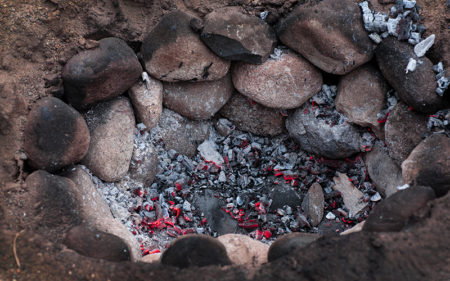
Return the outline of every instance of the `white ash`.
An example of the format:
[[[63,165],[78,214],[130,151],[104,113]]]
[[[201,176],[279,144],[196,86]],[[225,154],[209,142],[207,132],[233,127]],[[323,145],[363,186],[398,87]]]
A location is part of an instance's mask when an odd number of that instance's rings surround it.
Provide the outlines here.
[[[432,69],[436,74],[435,78],[436,76],[437,85],[436,92],[439,96],[443,96],[445,92],[448,88],[450,84],[450,77],[447,77],[446,78],[444,69],[443,64],[442,62],[437,63],[439,64],[434,65]]]
[[[410,187],[409,184],[404,184],[406,185],[397,186],[396,189],[399,190],[404,190]]]
[[[113,183],[105,183],[90,173],[94,182],[110,207],[114,217],[119,218],[138,240],[144,254],[154,250],[162,251],[175,237],[190,233],[201,233],[213,236],[218,236],[195,204],[197,198],[207,190],[212,191],[221,204],[222,211],[234,218],[239,225],[238,232],[269,243],[280,235],[294,231],[317,232],[318,228],[312,227],[300,206],[294,208],[286,206],[270,213],[272,187],[281,184],[289,184],[302,197],[306,194],[310,185],[317,182],[324,188],[325,212],[331,213],[343,224],[350,227],[357,222],[345,220],[348,213],[338,192],[332,190],[333,179],[337,171],[347,174],[357,188],[363,192],[365,200],[369,201],[376,193],[373,185],[370,181],[361,155],[343,160],[331,160],[302,152],[294,141],[284,134],[271,138],[257,136],[237,130],[231,130],[229,135],[221,136],[212,127],[210,136],[207,142],[223,160],[222,166],[209,163],[199,153],[191,159],[172,150],[165,150],[160,135],[162,129],[157,126],[147,133],[143,124],[138,124],[135,132],[133,164],[137,164],[140,158],[151,150],[158,154],[159,162],[159,171],[153,183],[147,185],[131,178],[128,173],[121,181]],[[337,87],[324,85],[321,92],[310,101],[315,100],[323,115],[334,108],[334,99]],[[356,219],[360,222],[368,215],[368,210]],[[225,119],[221,123],[231,126],[229,121]]]
[[[386,94],[386,102],[385,106],[382,111],[377,114],[377,119],[378,123],[384,123],[389,115],[390,112],[397,104],[399,100],[398,93],[393,90],[389,90]]]
[[[358,4],[362,11],[362,16],[365,29],[370,33],[369,38],[377,44],[378,44],[385,38],[390,35],[396,37],[400,40],[404,40],[413,45],[418,44],[425,29],[424,25],[417,23],[420,19],[415,1],[410,1],[407,0],[403,1],[397,1],[396,4],[391,7],[390,16],[388,14],[372,11],[369,7],[369,1],[364,1]]]
[[[415,54],[419,57],[423,57],[427,51],[431,48],[434,43],[435,39],[435,35],[433,34],[432,34],[417,44],[415,45],[414,50]]]
[[[264,11],[259,14],[259,15],[262,20],[266,20],[267,17],[269,13],[268,11]]]
[[[407,65],[405,69],[405,73],[407,74],[407,73],[415,71],[415,70],[417,67],[417,61],[413,58],[409,58],[408,64]]]
[[[427,132],[425,135],[425,137],[431,134],[439,134],[443,133],[450,137],[450,109],[445,109],[437,112],[433,114],[429,115],[427,125]]]

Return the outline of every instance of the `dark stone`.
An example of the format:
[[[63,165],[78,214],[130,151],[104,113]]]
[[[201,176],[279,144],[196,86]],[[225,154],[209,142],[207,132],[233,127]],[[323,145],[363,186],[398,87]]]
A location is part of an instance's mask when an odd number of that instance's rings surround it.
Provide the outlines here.
[[[159,80],[170,82],[187,81],[210,81],[219,79],[226,75],[231,63],[218,57],[201,42],[199,35],[194,32],[190,26],[190,22],[195,18],[181,11],[177,10],[163,16],[161,20],[150,32],[145,38],[142,45],[141,50],[147,72]]]
[[[131,48],[121,39],[111,37],[99,40],[99,47],[94,49],[81,52],[70,59],[64,67],[62,75],[64,83],[64,93],[70,103],[77,107],[116,97],[124,92],[136,82],[142,72],[142,68],[137,57]]]
[[[271,262],[282,257],[288,256],[292,255],[295,251],[301,251],[301,248],[305,247],[316,240],[320,237],[318,234],[308,233],[303,233],[295,232],[288,234],[284,235],[277,239],[270,247],[268,253],[268,261]]]
[[[235,60],[244,61],[249,63],[258,64],[264,62],[268,57],[271,52],[276,41],[276,37],[270,26],[259,18],[244,14],[242,10],[238,7],[225,7],[208,14],[205,18],[204,23],[204,27],[201,34],[201,39],[214,53],[223,58],[229,60]]]
[[[399,191],[381,202],[377,205],[367,219],[363,227],[363,231],[382,232],[401,231],[407,224],[409,219],[413,213],[422,207],[429,201],[435,198],[435,193],[431,187],[415,186],[407,189]]]
[[[390,113],[385,125],[385,140],[389,153],[390,157],[394,159],[399,166],[408,157],[411,152],[422,140],[422,136],[426,131],[426,116],[410,110],[404,103],[398,103]]]
[[[51,172],[73,163],[80,161],[85,155],[88,149],[90,140],[90,136],[88,128],[84,119],[77,111],[60,100],[52,97],[48,97],[40,100],[34,105],[28,116],[24,134],[24,150],[29,158],[29,163],[35,168],[40,169],[44,169]]]
[[[222,205],[220,201],[215,197],[213,192],[209,190],[206,190],[204,195],[198,197],[196,201],[194,201],[195,206],[204,214],[211,229],[221,235],[229,233],[236,233],[238,228],[238,224],[236,220],[235,220],[221,208]]]
[[[342,75],[347,73],[370,60],[373,54],[374,46],[363,26],[360,8],[357,3],[351,0],[343,0],[339,1],[331,0],[320,1],[317,5],[308,5],[300,6],[279,23],[277,27],[277,34],[281,41],[289,47],[299,53],[312,63],[326,72],[336,74]]]
[[[383,75],[389,83],[397,92],[402,101],[413,107],[415,110],[426,113],[434,112],[445,106],[444,99],[435,93],[436,83],[435,74],[432,69],[433,64],[428,58],[424,57],[418,58],[415,54],[412,46],[407,43],[401,42],[393,37],[388,37],[381,42],[376,50],[376,58],[381,71]],[[417,63],[417,68],[413,72],[404,73],[410,58],[422,61],[422,64]]]
[[[94,258],[117,262],[130,260],[130,252],[125,242],[117,236],[83,225],[80,225],[73,228],[67,233],[63,243],[69,248],[74,250],[82,255]]]
[[[257,103],[236,92],[235,92],[228,102],[218,113],[228,119],[240,130],[263,136],[274,136],[283,132],[284,128],[284,120],[279,110],[268,108]]]
[[[272,202],[270,206],[270,211],[273,212],[277,210],[278,208],[282,208],[286,205],[289,206],[294,209],[301,205],[302,202],[300,197],[294,189],[289,185],[282,183],[283,184],[273,185],[273,188],[271,196]]]
[[[27,224],[32,227],[35,231],[53,241],[58,241],[66,231],[81,223],[82,219],[77,203],[76,195],[72,192],[76,187],[74,183],[69,179],[51,174],[42,170],[38,170],[27,177],[25,183],[28,190],[27,197],[24,201],[24,211],[27,215],[25,219]]]
[[[435,192],[438,197],[444,196],[450,189],[450,138],[443,134],[435,134],[428,137],[417,146],[414,149],[406,160],[402,164],[402,173],[404,182],[409,184],[430,186]]]
[[[161,258],[161,264],[168,265],[178,267],[178,268],[199,267],[214,265],[231,265],[231,262],[227,254],[225,247],[217,239],[204,235],[187,235],[173,241],[167,250],[163,254]]]

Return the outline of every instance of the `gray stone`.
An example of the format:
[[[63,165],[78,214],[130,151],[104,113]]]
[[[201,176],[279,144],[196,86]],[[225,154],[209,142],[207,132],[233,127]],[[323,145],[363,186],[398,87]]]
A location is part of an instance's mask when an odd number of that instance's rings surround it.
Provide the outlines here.
[[[226,76],[218,80],[193,83],[191,82],[164,83],[164,106],[190,119],[197,120],[209,119],[224,106],[234,92],[230,74]]]
[[[120,180],[128,171],[133,150],[135,120],[132,107],[128,99],[123,97],[118,98],[102,103],[88,111],[85,116],[91,135],[91,141],[88,152],[82,161],[92,172],[95,175],[104,181],[111,182]]]
[[[286,127],[289,133],[289,135],[295,139],[305,151],[326,157],[336,159],[348,157],[355,153],[360,152],[361,138],[356,128],[352,125],[346,122],[332,126],[324,120],[316,118],[314,113],[309,104],[307,103],[289,116],[286,121]]]
[[[322,75],[313,65],[299,56],[292,52],[284,52],[275,59],[270,58],[261,65],[256,65],[245,63],[237,63],[233,65],[232,70],[233,83],[236,89],[242,94],[264,106],[271,108],[292,109],[300,106],[321,89],[322,81]]]
[[[302,202],[300,197],[294,189],[288,184],[283,183],[281,184],[272,186],[271,196],[272,202],[270,206],[270,211],[273,212],[280,208],[282,208],[286,205],[294,209],[301,205]]]
[[[219,56],[228,60],[238,60],[250,63],[257,64],[264,62],[268,57],[271,52],[276,41],[276,37],[271,27],[265,22],[257,17],[245,14],[242,8],[238,7],[224,7],[206,15],[204,22],[204,27],[201,34],[202,41],[214,52]]]
[[[364,155],[364,161],[366,165],[368,174],[375,185],[377,191],[381,193],[384,197],[388,197],[398,191],[395,187],[403,185],[402,172],[400,168],[396,163],[389,155],[387,150],[381,141],[376,142],[371,151]]]
[[[141,75],[146,78],[144,82],[140,81],[134,84],[128,91],[130,99],[132,103],[134,108],[137,121],[145,124],[147,130],[154,128],[158,123],[162,113],[163,93],[163,86],[161,82],[149,76],[145,72]]]
[[[304,198],[302,204],[302,208],[311,220],[311,225],[315,227],[320,223],[323,217],[324,211],[324,196],[322,188],[319,183],[315,183],[309,188],[308,192]]]
[[[368,203],[362,201],[364,194],[355,187],[350,181],[347,175],[338,172],[338,176],[333,178],[334,184],[333,189],[340,192],[344,202],[345,207],[349,210],[349,218],[353,218],[366,208],[368,205]]]

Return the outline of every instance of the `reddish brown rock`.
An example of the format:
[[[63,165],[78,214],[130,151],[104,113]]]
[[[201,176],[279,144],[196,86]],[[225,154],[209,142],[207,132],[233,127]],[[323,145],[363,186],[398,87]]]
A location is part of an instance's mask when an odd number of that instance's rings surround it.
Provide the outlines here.
[[[358,4],[351,0],[336,1],[332,0],[325,0],[312,7],[304,6],[300,6],[279,23],[277,27],[277,35],[283,43],[299,53],[312,63],[326,72],[342,75],[347,73],[370,60],[373,54],[374,46],[370,40],[363,26],[361,18],[361,12]]]
[[[376,142],[371,151],[364,155],[364,161],[366,165],[368,173],[372,181],[375,185],[376,190],[385,197],[388,197],[397,192],[397,186],[403,185],[402,172],[400,168],[396,162],[389,156],[387,148],[383,144],[381,141]]]
[[[132,103],[134,108],[137,121],[145,124],[147,131],[153,128],[157,125],[159,120],[162,113],[163,90],[163,86],[161,82],[149,76],[148,77],[148,83],[139,81],[132,86],[128,91],[130,99]]]
[[[260,65],[256,65],[245,63],[237,63],[233,65],[232,70],[233,83],[236,89],[242,94],[264,106],[271,108],[291,109],[299,107],[315,94],[320,91],[322,84],[322,75],[316,68],[307,61],[292,52],[286,52],[276,59],[269,59]]]
[[[402,164],[402,173],[404,182],[408,184],[423,185],[429,186],[434,189],[435,192],[438,197],[443,196],[450,190],[450,139],[444,134],[435,134],[428,137],[414,148],[409,156]]]
[[[304,198],[302,204],[302,208],[311,220],[311,225],[315,227],[321,222],[323,217],[324,211],[324,196],[322,188],[320,184],[315,183],[309,188],[308,192]]]
[[[277,110],[265,107],[249,99],[238,93],[234,93],[227,104],[219,111],[220,114],[233,122],[239,130],[250,132],[257,135],[268,136],[273,136],[282,133],[284,128],[284,121],[281,113]]]
[[[318,234],[293,232],[289,234],[284,235],[277,239],[270,247],[268,253],[268,261],[271,262],[282,257],[290,255],[297,251],[301,251],[301,248],[305,247],[316,240],[320,237]]]
[[[230,265],[231,263],[226,251],[224,245],[217,240],[209,236],[203,235],[186,235],[180,237],[172,242],[167,250],[163,254],[161,258],[161,264],[173,266],[180,268],[197,267],[213,265]]]
[[[420,114],[416,112],[409,110],[405,104],[399,103],[394,107],[386,121],[385,128],[385,140],[389,153],[390,157],[394,159],[399,166],[409,155],[414,148],[419,144],[422,139],[422,135],[426,132],[426,116]]]
[[[27,189],[27,196],[23,202],[24,206],[25,219],[25,223],[37,233],[44,236],[52,241],[61,241],[64,235],[68,230],[82,222],[82,217],[79,209],[77,205],[77,199],[73,191],[76,187],[74,183],[69,179],[51,174],[43,170],[39,170],[34,172],[27,177],[25,182]]]
[[[190,28],[190,21],[194,18],[178,10],[165,15],[158,24],[150,32],[144,39],[141,50],[147,72],[159,80],[170,82],[187,81],[208,81],[220,79],[227,74],[230,64],[231,63],[218,57],[203,44],[196,33]]]
[[[119,220],[115,220],[112,215],[109,207],[96,187],[93,183],[89,174],[79,166],[76,166],[67,170],[63,175],[73,181],[76,187],[72,191],[75,196],[77,202],[77,206],[82,222],[88,226],[94,227],[97,230],[114,235],[122,239],[129,249],[129,253],[132,261],[136,261],[140,259],[141,255],[140,247],[136,239],[128,229]]]
[[[88,128],[84,119],[77,111],[60,100],[52,97],[39,100],[33,107],[28,116],[24,134],[24,150],[29,159],[29,163],[35,168],[50,171],[55,171],[70,164],[78,162],[83,158],[88,150],[90,140],[90,136]]]
[[[70,103],[76,106],[80,106],[112,98],[121,94],[131,87],[138,79],[142,71],[142,68],[133,50],[121,39],[111,37],[99,40],[99,44],[98,48],[83,51],[71,58],[64,67],[62,75],[64,83],[64,93]]]
[[[128,172],[133,150],[134,133],[135,121],[131,105],[127,98],[121,97],[100,104],[88,111],[85,116],[91,135],[91,141],[88,152],[82,162],[85,165],[91,170],[93,174],[105,181],[111,182],[119,180]]]
[[[267,255],[269,247],[268,245],[261,242],[253,239],[246,235],[238,234],[227,234],[219,236],[217,239],[225,246],[228,256],[233,264],[239,265],[243,265],[249,267],[257,267],[262,264],[267,262]]]
[[[363,127],[370,127],[381,140],[384,136],[383,126],[377,121],[377,114],[383,110],[385,104],[386,96],[389,87],[379,71],[370,65],[365,65],[356,69],[350,73],[342,77],[339,83],[337,95],[335,101],[336,109],[347,117],[350,122],[357,124]]]
[[[368,203],[363,201],[364,194],[355,186],[351,182],[346,174],[340,173],[338,171],[338,176],[333,178],[334,183],[333,189],[341,193],[344,203],[345,207],[349,210],[349,217],[353,218],[366,208],[368,205]]]
[[[245,14],[243,10],[239,7],[224,7],[206,15],[204,22],[204,27],[201,34],[201,40],[215,53],[219,56],[228,60],[238,60],[250,63],[257,64],[264,62],[272,51],[276,38],[275,34],[269,25],[258,17]]]
[[[191,82],[164,83],[164,99],[163,97],[164,106],[188,118],[195,120],[201,120],[210,118],[225,105],[231,96],[234,90],[230,75],[228,75],[218,80],[193,83]]]
[[[434,112],[445,106],[443,98],[436,94],[435,90],[437,85],[436,83],[435,74],[432,69],[433,64],[428,58],[424,57],[418,58],[415,54],[412,46],[406,43],[398,41],[395,37],[389,37],[382,41],[376,51],[376,58],[381,71],[383,75],[389,83],[397,92],[401,100],[418,111],[426,113],[430,112]],[[416,70],[407,72],[405,70],[410,58],[414,59],[418,62]]]
[[[161,255],[163,254],[159,253],[154,253],[156,254],[151,254],[144,256],[141,260],[141,262],[152,263],[160,263]]]
[[[130,256],[130,252],[126,244],[117,236],[104,232],[98,230],[93,227],[90,227],[85,225],[81,225],[73,228],[67,233],[64,242],[67,247],[74,250],[82,255],[94,258],[117,262],[131,260]]]
[[[429,201],[435,198],[435,195],[433,191],[430,187],[414,186],[398,192],[378,204],[374,209],[367,219],[363,229],[365,231],[380,232],[399,231],[403,229],[412,215]]]

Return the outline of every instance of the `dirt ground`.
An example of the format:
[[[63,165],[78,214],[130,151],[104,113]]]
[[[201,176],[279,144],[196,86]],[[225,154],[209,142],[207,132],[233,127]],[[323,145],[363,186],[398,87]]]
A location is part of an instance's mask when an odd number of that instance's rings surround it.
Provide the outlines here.
[[[83,278],[104,280],[98,276],[110,278],[113,271],[119,269],[123,272],[110,280],[120,280],[119,276],[131,278],[127,273],[133,270],[137,271],[136,280],[145,275],[168,274],[178,280],[177,274],[196,275],[189,271],[172,271],[162,268],[152,271],[154,267],[129,264],[120,266],[81,257],[71,252],[63,254],[59,253],[60,248],[27,232],[21,234],[23,246],[34,247],[31,252],[38,255],[28,261],[30,265],[26,274],[16,274],[14,258],[10,252],[12,240],[19,231],[27,228],[22,219],[22,197],[28,193],[22,181],[30,171],[24,163],[24,154],[22,150],[23,129],[29,109],[36,100],[49,95],[63,97],[61,70],[68,59],[78,52],[91,47],[95,40],[110,36],[120,37],[137,51],[145,34],[152,29],[163,15],[172,10],[179,9],[201,17],[215,8],[232,4],[241,5],[250,13],[257,14],[265,10],[271,11],[268,22],[274,24],[297,5],[319,1],[277,0],[106,0],[91,1],[85,0],[74,1],[52,0],[0,0],[0,227],[0,251],[4,256],[0,258],[0,272],[0,280],[3,280],[1,271],[8,269],[8,278],[13,277],[24,280],[47,280],[44,275],[32,275],[38,270],[55,273],[59,270],[68,273],[69,267],[65,261],[79,263],[86,271],[73,269],[74,279]],[[422,228],[416,232],[400,235],[376,236],[372,242],[372,236],[357,238],[353,241],[341,240],[336,244],[346,247],[355,243],[370,248],[376,239],[388,241],[407,240],[394,248],[399,250],[383,252],[374,245],[376,254],[365,253],[366,262],[364,266],[371,267],[373,278],[376,268],[386,266],[389,260],[407,258],[416,248],[418,257],[407,261],[420,267],[420,258],[426,258],[428,251],[421,248],[426,246],[439,251],[440,237]],[[264,280],[280,277],[284,280],[294,280],[299,274],[309,280],[344,279],[332,278],[313,265],[311,261],[320,262],[328,261],[319,252],[341,251],[327,241],[310,248],[312,258],[308,261],[300,254],[286,261],[280,261],[256,274]],[[450,33],[448,27],[450,23],[449,8],[445,0],[417,0],[422,9],[423,20],[428,29],[426,34],[436,34],[436,43],[429,54],[434,63],[442,60],[447,68],[450,63]],[[447,214],[441,210],[445,224],[430,221],[429,227],[440,229],[442,235],[450,236],[448,211],[449,207],[449,195],[438,204],[438,211],[446,206]],[[218,271],[222,271],[221,280],[240,280],[245,275],[242,269],[213,269],[204,271],[206,277],[217,276]],[[423,240],[421,234],[432,238],[433,242],[406,247],[415,240]],[[86,274],[98,266],[104,266],[104,272],[94,277]],[[333,259],[330,267],[338,269],[338,259]],[[412,269],[410,264],[404,268],[399,267],[399,272]],[[435,255],[449,263],[449,256]],[[346,263],[341,266],[357,267],[359,265]],[[351,251],[343,251],[338,255],[351,254]],[[433,275],[437,280],[441,280],[439,275]],[[397,280],[391,278],[381,279],[374,280]],[[46,249],[50,249],[48,253],[42,254]],[[356,264],[356,259],[349,259]]]

